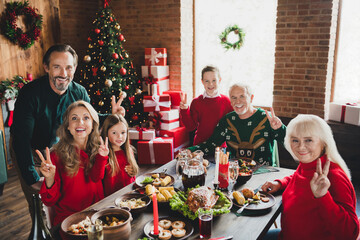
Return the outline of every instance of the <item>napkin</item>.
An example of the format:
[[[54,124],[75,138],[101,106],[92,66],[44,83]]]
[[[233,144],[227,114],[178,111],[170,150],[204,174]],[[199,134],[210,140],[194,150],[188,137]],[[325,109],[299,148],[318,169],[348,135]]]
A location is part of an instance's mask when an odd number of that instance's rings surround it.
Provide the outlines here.
[[[280,171],[280,170],[274,167],[270,166],[265,166],[265,165],[261,167],[254,172],[253,175],[265,173],[272,172],[276,172]]]

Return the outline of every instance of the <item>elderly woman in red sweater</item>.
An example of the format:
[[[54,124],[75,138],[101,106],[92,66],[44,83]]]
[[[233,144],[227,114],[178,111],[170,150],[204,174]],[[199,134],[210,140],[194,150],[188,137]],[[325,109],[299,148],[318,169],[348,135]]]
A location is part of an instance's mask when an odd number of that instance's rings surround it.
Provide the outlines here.
[[[315,240],[348,239],[346,240],[356,239],[359,231],[359,223],[356,213],[356,198],[354,188],[351,182],[351,177],[350,172],[345,162],[338,152],[330,127],[324,120],[317,116],[313,115],[299,115],[288,124],[285,140],[285,146],[294,158],[300,162],[298,168],[294,174],[283,179],[265,183],[262,187],[262,190],[271,193],[284,190],[282,197],[283,207],[283,211],[281,217],[281,232],[274,238],[274,232],[268,232],[269,239],[287,239],[295,240],[300,239]]]

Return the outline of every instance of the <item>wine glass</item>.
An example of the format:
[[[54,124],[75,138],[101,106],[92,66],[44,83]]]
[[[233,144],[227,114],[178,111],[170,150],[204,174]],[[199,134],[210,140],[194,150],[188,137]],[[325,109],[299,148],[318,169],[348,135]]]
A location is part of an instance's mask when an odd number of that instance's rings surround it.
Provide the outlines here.
[[[237,179],[239,175],[239,168],[238,161],[236,160],[234,161],[229,161],[229,173],[230,177],[229,184],[229,195],[232,196],[233,189]]]
[[[182,176],[183,169],[186,161],[188,160],[191,153],[188,149],[184,148],[183,148],[181,149],[180,149],[178,154],[177,157],[176,170],[176,174],[179,180],[181,180]]]

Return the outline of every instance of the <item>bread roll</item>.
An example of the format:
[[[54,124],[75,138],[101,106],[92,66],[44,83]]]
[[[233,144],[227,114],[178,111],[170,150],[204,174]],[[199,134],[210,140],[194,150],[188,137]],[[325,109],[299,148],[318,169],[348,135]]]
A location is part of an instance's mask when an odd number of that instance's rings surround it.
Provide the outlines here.
[[[245,198],[253,198],[254,194],[255,195],[253,190],[248,188],[244,188],[242,191],[243,194]]]
[[[169,176],[167,176],[161,180],[161,186],[163,187],[168,185],[171,181],[171,177]]]
[[[236,201],[239,205],[244,205],[245,203],[245,199],[243,195],[239,192],[238,191],[234,191],[233,194],[233,196]]]

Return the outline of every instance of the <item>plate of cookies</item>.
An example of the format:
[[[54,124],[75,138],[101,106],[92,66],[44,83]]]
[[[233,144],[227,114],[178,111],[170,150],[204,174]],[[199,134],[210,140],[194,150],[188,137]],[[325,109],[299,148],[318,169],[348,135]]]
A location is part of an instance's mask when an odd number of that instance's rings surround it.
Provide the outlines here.
[[[149,184],[150,184],[156,187],[162,187],[171,186],[174,184],[175,180],[172,176],[165,173],[146,173],[136,178],[135,183],[138,187],[144,187]]]
[[[164,240],[177,240],[186,239],[190,236],[191,236],[194,230],[194,229],[190,222],[186,220],[180,219],[177,217],[166,216],[164,217],[159,217],[159,239]],[[151,236],[150,234],[153,229],[153,221],[149,221],[144,227],[144,232],[146,236],[150,238]]]

